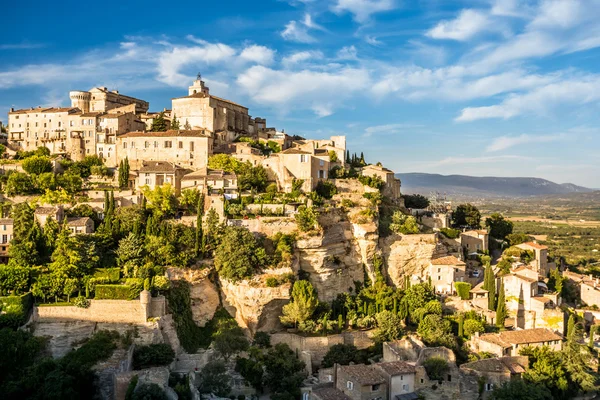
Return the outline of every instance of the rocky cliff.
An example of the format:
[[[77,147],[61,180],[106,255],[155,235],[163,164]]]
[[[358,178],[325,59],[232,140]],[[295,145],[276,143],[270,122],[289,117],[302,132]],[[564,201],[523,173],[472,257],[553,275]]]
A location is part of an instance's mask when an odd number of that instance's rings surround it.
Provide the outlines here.
[[[209,275],[212,270],[208,268],[202,269],[190,269],[170,268],[166,271],[170,280],[184,280],[190,283],[190,295],[191,307],[193,318],[197,325],[202,327],[213,318],[215,312],[220,304],[219,292],[215,283],[211,280]]]

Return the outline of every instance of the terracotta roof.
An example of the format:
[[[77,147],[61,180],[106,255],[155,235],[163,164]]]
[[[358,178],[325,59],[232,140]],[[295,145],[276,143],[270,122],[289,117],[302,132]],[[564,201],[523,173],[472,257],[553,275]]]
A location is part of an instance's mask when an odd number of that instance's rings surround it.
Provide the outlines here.
[[[535,300],[541,302],[545,304],[547,303],[551,303],[552,301],[552,299],[546,297],[540,296],[535,296],[530,298],[533,300]]]
[[[461,365],[460,369],[469,369],[486,373],[500,373],[520,374],[524,372],[528,366],[528,358],[523,356],[518,356],[516,357],[502,357],[479,360]]]
[[[389,375],[392,376],[408,374],[414,374],[416,369],[415,370],[415,366],[408,363],[404,361],[397,361],[393,362],[386,362],[380,363],[375,365]]]
[[[7,225],[13,224],[14,222],[15,221],[11,218],[0,218],[0,224]]]
[[[339,366],[340,370],[346,374],[352,379],[356,381],[360,385],[371,385],[384,383],[386,380],[384,376],[372,365],[356,364],[358,365]]]
[[[461,234],[463,234],[467,235],[474,234],[474,233],[478,235],[487,235],[488,233],[488,231],[484,230],[469,230],[471,231],[466,231]]]
[[[288,149],[283,151],[278,154],[312,154],[312,153],[302,150],[298,148],[290,148]]]
[[[512,274],[506,276],[505,278],[508,277],[513,276],[520,279],[531,283],[538,282],[538,279],[531,278],[524,275],[514,273],[510,273]]]
[[[33,108],[21,109],[13,111],[9,111],[8,115],[9,114],[17,114],[38,113],[51,113],[68,112],[80,109],[73,107],[47,107],[43,108],[39,107],[37,108]]]
[[[532,247],[539,250],[548,249],[548,247],[544,245],[539,244],[535,242],[528,242],[518,245],[517,246],[517,247],[525,245],[526,246]]]
[[[80,114],[81,117],[95,117],[100,115],[104,113],[101,111],[97,111],[99,112],[89,112]]]
[[[39,207],[35,209],[35,214],[46,215],[54,214],[57,212],[57,208],[55,207]]]
[[[454,256],[447,256],[443,257],[431,260],[431,264],[434,265],[466,265],[465,263]]]
[[[142,166],[139,171],[140,172],[148,173],[149,172],[175,172],[179,167],[172,163],[163,161],[144,161]]]
[[[221,170],[215,170],[211,169],[203,168],[185,175],[182,179],[184,180],[205,179],[203,178],[212,179],[236,179],[237,175],[234,173]]]
[[[89,221],[91,221],[91,217],[71,217],[66,219],[69,226],[86,226]]]
[[[560,340],[562,340],[562,336],[546,328],[533,328],[535,329],[530,329],[510,331],[504,331],[494,335],[493,333],[481,335],[479,339],[500,345],[506,348],[516,344],[526,344],[546,342]]]
[[[118,135],[117,138],[140,137],[206,137],[210,136],[210,131],[206,130],[179,130],[177,131],[173,130],[169,130],[165,132],[130,132]]]
[[[341,391],[332,387],[325,387],[323,388],[319,388],[312,391],[313,395],[317,398],[321,400],[351,400],[351,398],[346,395]]]

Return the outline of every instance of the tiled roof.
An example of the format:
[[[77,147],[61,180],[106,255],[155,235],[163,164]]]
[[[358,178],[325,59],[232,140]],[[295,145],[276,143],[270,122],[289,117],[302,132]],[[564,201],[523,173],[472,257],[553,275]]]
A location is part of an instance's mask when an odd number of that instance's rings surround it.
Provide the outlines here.
[[[69,226],[86,226],[89,221],[91,221],[91,217],[71,217],[66,219]]]
[[[519,374],[524,372],[528,366],[528,358],[523,356],[519,356],[515,357],[502,357],[479,360],[461,365],[461,369],[469,369],[486,373],[504,373]]]
[[[535,296],[530,298],[533,300],[535,300],[541,302],[545,304],[547,303],[551,303],[552,301],[552,299],[546,297],[540,296]]]
[[[490,291],[483,289],[483,287],[485,282],[480,282],[480,283],[476,285],[473,289],[470,290],[471,293],[487,293]]]
[[[539,244],[535,242],[527,242],[520,245],[517,245],[517,247],[522,246],[527,246],[540,250],[548,249],[548,247],[544,245]]]
[[[81,117],[95,117],[100,115],[104,113],[102,111],[98,111],[96,112],[89,112],[80,114]]]
[[[511,273],[511,274],[506,276],[505,278],[511,276],[513,276],[524,281],[531,283],[538,282],[538,279],[531,278],[517,273]]]
[[[546,328],[533,328],[535,329],[530,329],[510,331],[504,331],[494,335],[493,333],[481,335],[479,339],[500,345],[506,348],[516,344],[526,344],[546,342],[560,340],[562,340],[562,336]]]
[[[371,365],[357,364],[358,365],[339,366],[340,370],[346,374],[360,385],[371,385],[384,383],[386,381],[384,377],[375,367]]]
[[[396,361],[392,362],[385,362],[374,365],[386,372],[388,375],[393,376],[407,374],[411,374],[415,373],[415,366],[408,363],[404,361]]]
[[[144,173],[151,172],[174,172],[180,168],[172,163],[163,161],[144,161],[142,166],[139,171]]]
[[[363,166],[363,170],[366,169],[373,169],[380,170],[386,172],[392,172],[393,174],[393,171],[389,169],[382,166],[379,166],[375,164],[371,164],[364,167]]]
[[[235,173],[221,170],[215,170],[211,169],[203,168],[185,175],[182,179],[186,180],[205,179],[203,178],[212,179],[225,179],[223,178],[232,179],[236,179],[237,177]]]
[[[17,114],[38,113],[51,113],[68,112],[78,110],[78,108],[72,107],[47,107],[43,108],[39,107],[37,108],[33,108],[21,109],[13,111],[9,111],[9,114]]]
[[[169,130],[165,132],[130,132],[122,134],[117,136],[118,138],[141,137],[206,137],[210,136],[210,131],[206,130]]]
[[[434,265],[465,265],[465,263],[454,256],[447,256],[443,257],[431,260],[431,264]]]
[[[35,209],[35,214],[46,215],[54,214],[57,212],[57,208],[55,207],[39,207]]]
[[[278,154],[312,154],[312,153],[302,150],[298,148],[290,148],[288,149],[283,151]]]
[[[321,400],[351,400],[351,398],[346,395],[341,391],[332,387],[323,387],[325,388],[320,388],[313,390],[313,395],[317,398]]]

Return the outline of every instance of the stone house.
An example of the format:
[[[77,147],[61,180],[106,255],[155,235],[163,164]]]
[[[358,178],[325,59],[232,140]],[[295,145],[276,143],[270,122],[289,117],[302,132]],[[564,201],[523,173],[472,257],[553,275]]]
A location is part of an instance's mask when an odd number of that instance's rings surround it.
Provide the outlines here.
[[[282,151],[292,147],[293,141],[293,136],[288,135],[284,132],[280,132],[273,128],[267,128],[269,129],[259,130],[257,132],[259,140],[263,142],[273,141],[279,145]]]
[[[364,167],[361,172],[362,175],[371,177],[374,176],[379,177],[385,184],[383,194],[394,200],[400,198],[401,194],[401,184],[400,179],[396,178],[393,171],[384,167],[379,165],[375,165],[371,164]]]
[[[0,218],[0,263],[8,263],[8,254],[10,243],[13,237],[14,224],[14,220],[11,218]]]
[[[314,153],[294,147],[275,154],[263,160],[262,165],[269,170],[283,190],[288,192],[292,190],[292,185],[294,180],[303,180],[302,190],[309,192],[313,190],[317,185],[319,181],[328,179],[328,174],[330,167],[330,162],[323,158],[315,156]]]
[[[90,234],[94,233],[94,222],[91,218],[87,217],[68,217],[67,220],[67,226],[69,230],[71,230],[72,234]]]
[[[543,328],[535,328],[529,329],[510,331],[505,331],[497,333],[489,333],[481,335],[475,335],[471,340],[471,346],[474,351],[478,352],[487,352],[495,355],[499,357],[508,356],[518,356],[521,349],[529,346],[534,347],[547,346],[556,352],[562,349],[562,336],[549,329]]]
[[[157,187],[168,184],[174,188],[176,196],[181,192],[181,181],[187,170],[176,165],[174,163],[162,161],[143,161],[143,162],[140,168],[137,172],[136,182],[135,184],[137,189],[146,186],[153,190]]]
[[[547,277],[550,271],[548,261],[548,246],[538,244],[536,241],[530,242],[520,244],[515,246],[523,250],[528,250],[534,252],[535,258],[531,263],[537,273],[544,278]]]
[[[203,168],[187,174],[182,178],[182,189],[191,188],[196,188],[202,193],[214,195],[222,194],[229,198],[237,198],[238,194],[238,180],[236,174],[232,172],[226,172],[222,170],[214,170],[206,168]]]
[[[252,166],[256,166],[260,165],[265,157],[260,150],[253,147],[247,142],[238,142],[233,144],[235,151],[232,155],[234,158],[242,162],[249,162]]]
[[[213,153],[213,139],[210,132],[206,130],[199,130],[179,131],[169,130],[165,132],[131,132],[123,134],[117,136],[116,141],[117,161],[128,158],[132,170],[138,169],[144,161],[163,161],[176,164],[182,167],[194,169],[206,167],[209,158]]]
[[[600,306],[600,286],[598,278],[585,277],[580,284],[580,297],[582,302],[589,306]]]
[[[296,148],[315,154],[315,150],[319,149],[322,155],[327,157],[327,161],[331,161],[328,153],[331,151],[335,152],[337,160],[340,164],[344,163],[346,155],[346,137],[342,135],[340,136],[332,136],[328,139],[309,139],[293,140],[292,147]]]
[[[310,392],[304,393],[303,400],[351,400],[351,398],[341,391],[333,387],[328,386],[321,387],[315,388]]]
[[[504,283],[506,301],[508,310],[531,310],[531,299],[538,295],[538,276],[537,272],[526,267],[519,267],[519,268],[511,270],[511,272],[502,278]]]
[[[384,400],[388,398],[388,389],[386,377],[375,367],[362,364],[357,365],[337,366],[336,375],[336,380],[335,384],[337,389],[353,400]]]
[[[44,227],[48,219],[51,218],[59,224],[63,221],[64,217],[64,210],[62,206],[51,206],[49,207],[38,207],[34,212],[34,216],[42,228]]]
[[[380,371],[386,379],[386,383],[388,388],[388,400],[393,400],[400,396],[411,394],[415,392],[415,366],[404,361],[397,361],[393,362],[387,362],[374,364],[374,367],[380,370]]]
[[[484,359],[464,364],[460,366],[462,388],[461,392],[465,398],[469,395],[477,396],[481,393],[480,399],[488,399],[494,389],[513,379],[518,379],[527,369],[529,365],[529,357],[521,356],[514,357],[501,357]]]
[[[466,264],[454,256],[444,256],[446,257],[437,258],[430,261],[429,272],[432,285],[436,293],[452,295],[456,293],[454,282],[463,282],[466,277]]]
[[[485,230],[472,230],[470,231],[462,232],[460,236],[461,245],[463,249],[469,253],[478,252],[485,252],[489,250],[489,233]]]

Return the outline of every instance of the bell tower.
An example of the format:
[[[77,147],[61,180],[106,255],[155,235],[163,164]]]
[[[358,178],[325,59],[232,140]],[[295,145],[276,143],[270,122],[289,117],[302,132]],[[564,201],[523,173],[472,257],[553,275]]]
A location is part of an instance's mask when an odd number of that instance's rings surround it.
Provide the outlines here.
[[[199,93],[203,93],[206,95],[210,94],[209,93],[209,88],[205,86],[205,82],[201,79],[201,74],[199,73],[198,72],[196,80],[192,83],[194,84],[188,88],[188,94],[191,95]]]

